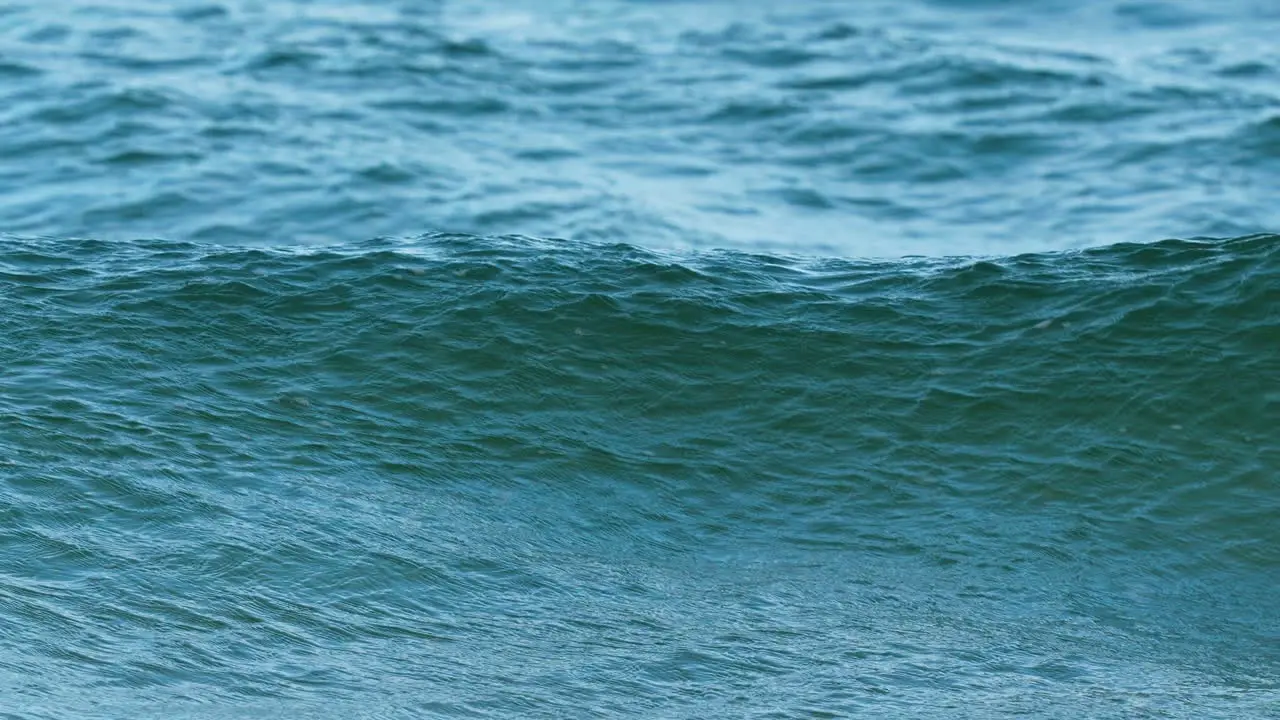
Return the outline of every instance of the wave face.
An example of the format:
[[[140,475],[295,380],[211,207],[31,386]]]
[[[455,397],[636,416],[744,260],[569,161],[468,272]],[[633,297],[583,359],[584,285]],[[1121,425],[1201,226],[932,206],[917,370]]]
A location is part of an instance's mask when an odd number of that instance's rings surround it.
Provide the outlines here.
[[[1231,237],[1280,229],[1274,190],[1280,186],[1280,13],[1262,0],[1027,0],[801,0],[745,3],[734,0],[176,0],[8,0],[0,20],[0,232],[127,241],[141,237],[236,245],[330,244],[443,230],[485,235],[519,234],[681,249],[718,247],[860,257],[1037,252],[1175,237]]]
[[[0,719],[287,718],[1247,718],[1280,716],[1280,383],[1280,235],[1280,98],[1280,12],[1261,0],[788,0],[8,0],[0,19]]]
[[[992,259],[859,262],[717,252],[658,253],[627,245],[438,235],[307,250],[233,248],[165,241],[6,240],[0,244],[0,613],[0,682],[7,707],[32,718],[95,717],[105,707],[142,716],[441,717],[989,717],[1264,717],[1280,703],[1279,581],[1280,235],[1170,242]]]

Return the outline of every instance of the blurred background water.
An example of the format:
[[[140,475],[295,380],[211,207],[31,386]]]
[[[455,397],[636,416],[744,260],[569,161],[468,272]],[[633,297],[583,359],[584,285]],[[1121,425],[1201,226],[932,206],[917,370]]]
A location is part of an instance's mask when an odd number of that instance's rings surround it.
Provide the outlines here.
[[[59,0],[55,3],[10,3],[0,16],[0,179],[6,192],[0,225],[11,233],[108,239],[144,237],[258,245],[348,242],[434,230],[614,241],[671,247],[733,247],[848,255],[1012,253],[1187,236],[1234,236],[1275,229],[1280,143],[1280,11],[1274,3],[1227,0],[1192,2],[834,2],[742,3],[620,0],[183,2]]]
[[[0,718],[477,717],[1280,718],[1280,445],[1280,208],[1280,5],[1242,0],[1167,2],[520,0],[200,2],[58,0],[0,8]]]

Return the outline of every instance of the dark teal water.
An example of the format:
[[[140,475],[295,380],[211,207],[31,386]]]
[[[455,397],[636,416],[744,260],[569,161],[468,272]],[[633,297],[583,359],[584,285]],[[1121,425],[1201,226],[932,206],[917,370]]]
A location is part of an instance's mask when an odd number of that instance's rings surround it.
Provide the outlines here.
[[[772,6],[704,2],[68,2],[0,8],[0,663],[0,718],[1220,718],[1280,718],[1280,234],[1273,194],[1280,177],[1280,15],[1266,3],[794,2]]]
[[[729,252],[666,255],[623,245],[442,236],[307,251],[229,249],[164,241],[9,241],[0,255],[4,383],[0,401],[1,685],[15,717],[179,716],[814,717],[1263,717],[1280,703],[1280,540],[1276,429],[1280,414],[1280,236],[1149,244],[989,260],[805,261]]]

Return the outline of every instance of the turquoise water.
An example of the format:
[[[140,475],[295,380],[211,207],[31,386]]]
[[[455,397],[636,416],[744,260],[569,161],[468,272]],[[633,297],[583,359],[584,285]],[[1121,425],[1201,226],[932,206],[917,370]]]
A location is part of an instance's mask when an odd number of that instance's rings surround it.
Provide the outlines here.
[[[234,249],[170,242],[10,241],[0,258],[6,379],[0,405],[2,667],[7,703],[40,718],[132,712],[162,716],[512,716],[1261,717],[1280,703],[1276,420],[1280,415],[1280,236],[1139,245],[1001,259],[868,263],[721,252],[679,255],[565,241],[438,236],[307,251]]]
[[[1280,60],[1272,46],[1280,17],[1264,3],[793,2],[772,8],[705,2],[94,3],[81,1],[0,9],[0,634],[0,718],[1223,718],[1280,717],[1280,234],[1273,194],[1280,177]]]
[[[485,235],[518,234],[672,248],[740,248],[837,256],[1008,254],[1180,237],[1233,237],[1280,229],[1274,190],[1280,183],[1280,11],[1272,1],[818,0],[743,3],[726,0],[67,0],[11,0],[0,13],[0,228],[10,233],[119,240],[143,237],[243,245],[332,244],[443,231]]]

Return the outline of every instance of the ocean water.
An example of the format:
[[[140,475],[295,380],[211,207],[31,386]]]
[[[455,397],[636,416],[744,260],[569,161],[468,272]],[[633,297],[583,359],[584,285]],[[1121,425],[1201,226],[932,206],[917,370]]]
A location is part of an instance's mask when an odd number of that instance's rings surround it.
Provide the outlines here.
[[[713,0],[58,2],[16,1],[0,12],[0,719],[108,718],[1280,718],[1280,166],[1280,9],[1267,2],[962,1],[730,3]]]

